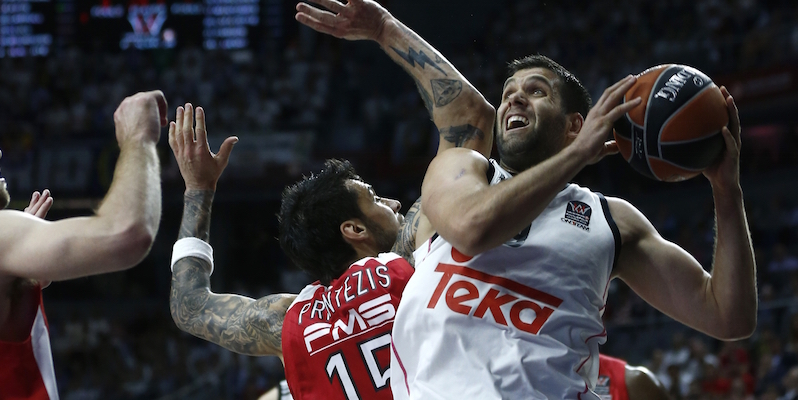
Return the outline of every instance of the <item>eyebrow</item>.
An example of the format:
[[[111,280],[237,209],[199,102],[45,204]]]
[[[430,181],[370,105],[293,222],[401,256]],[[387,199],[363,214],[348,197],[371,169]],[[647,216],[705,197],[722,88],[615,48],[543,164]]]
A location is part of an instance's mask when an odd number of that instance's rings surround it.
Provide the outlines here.
[[[535,80],[541,81],[551,88],[553,88],[553,85],[551,81],[544,76],[539,74],[528,75],[524,80],[524,81]],[[502,89],[502,92],[506,89],[507,85],[512,82],[518,80],[514,77],[511,77],[506,80]]]

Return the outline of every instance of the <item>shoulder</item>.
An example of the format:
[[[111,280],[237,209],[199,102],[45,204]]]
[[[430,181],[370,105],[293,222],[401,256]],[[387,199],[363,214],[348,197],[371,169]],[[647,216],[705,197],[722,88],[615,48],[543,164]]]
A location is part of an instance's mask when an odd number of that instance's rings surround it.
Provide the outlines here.
[[[393,251],[385,253],[381,253],[376,257],[367,257],[353,264],[353,266],[360,266],[364,268],[373,267],[385,266],[388,272],[393,274],[402,273],[407,273],[411,274],[414,270],[413,266],[401,255]]]
[[[422,199],[425,190],[447,190],[444,184],[457,182],[463,177],[480,175],[487,181],[486,173],[490,164],[489,160],[479,153],[473,150],[462,148],[452,148],[441,153],[432,160],[426,173],[422,187]]]
[[[30,214],[15,210],[0,210],[0,224],[3,228],[0,234],[1,236],[5,231],[7,235],[13,232],[13,230],[21,228],[23,226],[37,222],[46,222],[46,221]]]
[[[487,168],[489,161],[480,153],[474,150],[466,148],[456,147],[457,148],[452,148],[442,152],[433,159],[431,166],[434,164],[447,164],[452,163],[459,164],[472,163],[478,165],[483,165]]]
[[[12,249],[16,248],[25,241],[25,238],[39,226],[49,224],[49,222],[23,212],[14,210],[0,210],[0,241],[0,274],[4,273],[8,267],[3,256],[10,254]]]
[[[617,226],[621,236],[622,244],[626,245],[634,242],[654,232],[654,228],[642,212],[626,200],[615,197],[606,197],[608,207],[613,219]]]
[[[650,370],[641,366],[633,366],[627,365],[625,370],[626,374],[625,380],[630,399],[649,399],[656,400],[668,398],[662,385]]]

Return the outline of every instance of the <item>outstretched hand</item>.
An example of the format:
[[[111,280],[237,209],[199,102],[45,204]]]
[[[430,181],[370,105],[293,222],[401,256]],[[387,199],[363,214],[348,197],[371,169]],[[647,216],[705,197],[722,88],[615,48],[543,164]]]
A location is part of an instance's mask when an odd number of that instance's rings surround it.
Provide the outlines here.
[[[215,190],[219,177],[227,165],[234,144],[238,142],[238,138],[234,136],[228,137],[221,145],[218,154],[212,153],[208,144],[204,110],[200,106],[196,110],[196,135],[194,127],[194,110],[192,104],[188,103],[183,107],[177,108],[175,121],[169,124],[169,142],[178,163],[179,169],[186,185],[186,190]]]
[[[388,11],[375,1],[369,0],[349,0],[345,4],[335,0],[308,0],[317,6],[302,2],[297,4],[295,19],[299,22],[319,32],[331,35],[335,37],[350,40],[378,40],[386,21],[392,17]],[[330,11],[323,10],[322,7]]]
[[[721,86],[720,90],[726,102],[729,115],[729,122],[727,127],[722,128],[722,133],[725,143],[725,149],[719,159],[715,164],[704,170],[703,173],[714,187],[721,189],[732,189],[739,186],[739,165],[741,142],[741,130],[739,117],[739,113],[733,98],[725,87]]]
[[[35,216],[39,218],[44,219],[49,211],[53,203],[53,198],[52,198],[49,190],[45,189],[42,193],[35,191],[32,195],[31,201],[27,207],[23,210],[24,212]]]
[[[584,121],[583,126],[572,145],[577,146],[585,155],[588,164],[593,164],[599,161],[604,157],[619,152],[617,144],[614,140],[606,140],[613,127],[615,121],[642,102],[640,97],[621,103],[624,95],[638,79],[634,76],[630,75],[607,88],[589,112]]]

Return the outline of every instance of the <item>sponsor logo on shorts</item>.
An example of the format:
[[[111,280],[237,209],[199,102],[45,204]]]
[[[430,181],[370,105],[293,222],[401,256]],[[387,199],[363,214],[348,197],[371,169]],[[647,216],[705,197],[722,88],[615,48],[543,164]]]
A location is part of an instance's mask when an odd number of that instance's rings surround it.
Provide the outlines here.
[[[585,203],[578,201],[569,201],[566,207],[565,216],[560,220],[582,229],[589,232],[589,226],[592,210],[590,206]]]

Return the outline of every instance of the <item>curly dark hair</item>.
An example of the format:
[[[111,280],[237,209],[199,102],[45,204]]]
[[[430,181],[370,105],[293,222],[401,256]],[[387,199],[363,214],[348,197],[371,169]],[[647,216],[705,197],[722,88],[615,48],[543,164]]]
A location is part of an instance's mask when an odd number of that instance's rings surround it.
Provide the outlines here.
[[[545,68],[550,70],[560,77],[563,83],[562,88],[562,104],[564,113],[569,114],[577,111],[585,118],[592,105],[592,101],[589,93],[577,77],[562,66],[548,57],[541,55],[532,55],[511,61],[508,65],[508,77],[513,75],[520,70],[535,68]]]
[[[293,262],[323,284],[328,285],[348,268],[349,264],[357,255],[353,247],[343,239],[339,226],[345,221],[352,218],[363,218],[364,216],[358,204],[358,193],[346,183],[350,180],[363,180],[357,175],[350,161],[331,159],[324,162],[324,168],[317,174],[313,174],[288,187],[283,191],[280,211],[278,215],[279,225],[279,241],[283,250]]]

